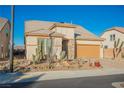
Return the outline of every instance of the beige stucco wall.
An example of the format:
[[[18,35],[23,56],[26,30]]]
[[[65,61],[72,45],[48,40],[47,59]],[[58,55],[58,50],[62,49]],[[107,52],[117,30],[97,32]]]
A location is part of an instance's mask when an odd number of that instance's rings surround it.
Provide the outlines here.
[[[37,44],[37,37],[33,36],[27,36],[26,38],[26,42],[27,46],[29,44]]]
[[[26,36],[26,58],[27,58],[27,60],[32,60],[33,59],[33,55],[35,55],[36,54],[36,48],[37,48],[37,40],[38,38],[44,38],[41,36],[41,37],[37,37],[37,36]],[[56,37],[53,39],[53,46],[55,46],[53,48],[54,53],[56,53],[57,56],[57,58],[60,58],[60,54],[62,50],[62,38],[58,38]],[[46,48],[45,49],[46,49]],[[45,51],[46,51],[46,50]]]
[[[115,30],[110,30],[112,31],[108,31],[104,33],[101,37],[101,38],[105,38],[104,43],[103,41],[103,46],[107,45],[109,49],[110,48],[113,48],[114,46],[114,41],[110,41],[110,35],[115,34],[115,38],[117,41],[120,37],[120,41],[124,41],[124,34],[119,32]],[[124,48],[124,45],[123,46]]]
[[[37,37],[33,36],[26,36],[25,40],[26,38],[26,56],[27,60],[32,60],[32,56],[36,54],[37,42]]]
[[[33,54],[34,56],[36,54],[36,50],[37,46],[27,46],[26,49],[26,56],[27,60],[32,60],[33,58]]]
[[[56,27],[56,31],[59,33],[64,34],[66,38],[71,39],[75,38],[74,37],[74,28],[61,27]]]

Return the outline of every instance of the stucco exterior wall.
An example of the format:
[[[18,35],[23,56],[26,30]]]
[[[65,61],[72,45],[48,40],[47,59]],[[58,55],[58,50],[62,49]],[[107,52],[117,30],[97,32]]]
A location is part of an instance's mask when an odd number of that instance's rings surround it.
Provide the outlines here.
[[[37,46],[36,45],[34,46],[27,46],[26,49],[26,56],[27,60],[32,60],[33,59],[33,55],[36,55],[36,50]]]
[[[61,27],[56,27],[56,30],[57,32],[65,35],[65,38],[72,39],[74,38],[74,28]]]
[[[110,58],[110,59],[114,58],[113,53],[113,48],[107,48],[109,49],[104,49],[103,54],[104,52],[104,58]],[[123,50],[119,53],[118,57],[115,57],[119,59],[124,59],[124,48],[121,49]]]
[[[94,41],[82,40],[77,40],[77,44],[89,44],[96,45],[100,45],[102,43],[99,41]]]
[[[26,38],[26,56],[27,60],[32,60],[33,55],[37,54],[36,53],[37,43],[37,37],[33,36],[26,36],[25,40]]]
[[[33,36],[26,36],[26,45],[33,44],[37,44],[37,37]]]
[[[106,46],[107,44],[108,48],[113,48],[114,46],[114,41],[110,41],[110,35],[115,34],[115,40],[118,40],[120,37],[120,41],[124,41],[124,34],[115,30],[110,30],[112,31],[108,31],[104,33],[101,37],[101,38],[105,38],[104,43],[103,41],[103,46]],[[123,46],[124,48],[124,45]]]
[[[107,48],[109,49],[104,49],[103,54],[104,54],[104,58],[113,58],[114,57],[113,54],[113,48]]]
[[[37,37],[37,36],[26,36],[26,57],[28,60],[32,60],[33,59],[33,55],[36,55],[36,48],[37,48],[37,45],[38,43],[37,40],[38,38],[45,38],[41,36],[41,37]],[[62,38],[57,38],[57,37],[53,38],[53,54],[57,55],[58,60],[60,58],[60,54],[62,50]],[[45,49],[46,49],[46,48]],[[46,51],[46,50],[45,51]]]

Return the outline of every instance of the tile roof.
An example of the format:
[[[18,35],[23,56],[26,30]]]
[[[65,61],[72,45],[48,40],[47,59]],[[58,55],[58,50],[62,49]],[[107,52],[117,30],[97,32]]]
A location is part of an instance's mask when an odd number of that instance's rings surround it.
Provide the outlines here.
[[[81,36],[77,36],[85,39],[86,38],[94,38],[99,39],[99,37],[94,34],[90,32],[86,29],[80,26],[77,26],[75,30],[76,35],[77,34],[81,34]]]
[[[64,35],[60,33],[54,32],[54,33],[49,30],[36,30],[38,31],[34,31],[26,32],[26,35],[44,35],[49,36],[51,33],[51,36],[63,37]]]
[[[8,19],[7,19],[0,17],[0,32],[6,23],[7,23]]]
[[[109,29],[106,31],[115,30],[124,34],[124,27],[114,27]]]
[[[64,27],[75,28],[76,26],[72,24],[66,23],[55,23],[48,29],[52,29],[52,28],[57,26],[58,27]]]
[[[31,20],[33,21],[26,21],[25,24],[25,33],[29,32],[30,33],[31,32],[33,34],[37,33],[38,34],[43,33],[41,34],[45,34],[49,33],[49,29],[54,25],[59,26],[65,26],[74,27],[75,31],[75,34],[80,34],[80,37],[76,37],[79,39],[79,38],[82,39],[87,39],[88,38],[93,39],[100,40],[102,39],[98,37],[84,28],[81,26],[73,24],[65,23],[54,22],[44,21],[35,21]]]
[[[30,21],[26,21],[25,24],[25,32],[35,31],[40,30],[47,30],[56,22],[43,21],[32,20]]]

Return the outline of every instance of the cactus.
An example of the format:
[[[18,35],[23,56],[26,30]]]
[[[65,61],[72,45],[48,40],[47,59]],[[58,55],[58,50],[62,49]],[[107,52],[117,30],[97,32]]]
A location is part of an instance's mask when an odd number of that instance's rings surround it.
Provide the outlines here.
[[[52,41],[52,37],[51,39],[47,39],[47,43],[46,41],[47,45],[46,47],[47,49],[47,61],[50,63],[52,63],[53,59],[52,61],[52,44],[53,46]]]
[[[65,60],[67,58],[65,50],[64,52],[63,50],[60,54],[60,60]]]
[[[121,46],[120,44],[117,54],[117,58],[118,56],[122,50],[122,49],[124,42],[121,42]]]
[[[44,60],[45,55],[44,50],[44,39],[38,39],[38,45],[36,49],[36,55],[32,55],[33,57],[33,63],[40,62],[43,58]]]
[[[38,45],[36,49],[36,54],[31,56],[33,56],[33,63],[35,63],[39,62],[44,59],[45,59],[46,56],[46,58],[48,63],[50,63],[50,64],[54,62],[56,57],[56,55],[57,49],[55,53],[55,50],[53,53],[53,41],[52,37],[49,39],[38,39]],[[66,52],[64,51],[63,50],[60,54],[60,60],[64,60],[66,57]],[[46,48],[46,53],[44,47],[44,45]],[[46,42],[46,47],[45,45]]]
[[[36,62],[36,56],[34,55],[32,55],[33,60],[33,64],[37,63]]]
[[[117,41],[114,41],[113,56],[114,56],[114,59],[118,57],[119,54],[119,55],[122,49],[124,43],[124,41],[121,42],[121,44],[120,44],[120,39],[118,39]],[[119,46],[120,45],[120,46]]]

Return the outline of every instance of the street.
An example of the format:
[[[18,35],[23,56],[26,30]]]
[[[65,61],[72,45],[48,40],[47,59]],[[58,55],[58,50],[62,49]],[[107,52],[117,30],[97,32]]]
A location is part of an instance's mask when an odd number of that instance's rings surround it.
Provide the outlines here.
[[[113,88],[112,83],[115,82],[119,82],[124,81],[124,74],[120,74],[118,75],[114,75],[98,76],[86,77],[76,78],[64,79],[48,80],[33,82],[18,83],[8,84],[4,84],[2,85],[1,83],[0,87],[3,88]]]

